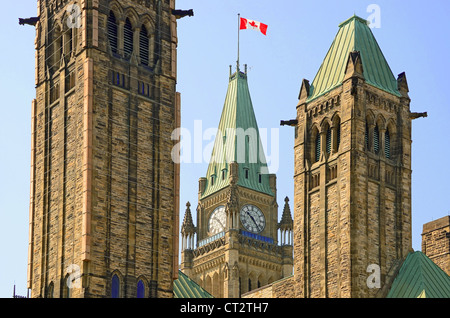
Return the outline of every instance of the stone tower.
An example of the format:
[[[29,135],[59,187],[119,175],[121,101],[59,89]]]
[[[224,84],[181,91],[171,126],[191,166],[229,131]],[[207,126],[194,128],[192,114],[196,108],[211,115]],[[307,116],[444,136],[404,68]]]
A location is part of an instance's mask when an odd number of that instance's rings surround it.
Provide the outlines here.
[[[411,235],[411,119],[420,116],[411,112],[407,81],[404,72],[395,78],[365,19],[354,16],[339,25],[339,30],[313,82],[303,80],[299,96],[295,125],[294,222],[294,273],[296,297],[373,297],[379,289],[368,283],[369,276],[373,273],[383,287],[388,271],[412,250]]]
[[[182,228],[182,237],[181,270],[198,283],[215,297],[239,297],[245,293],[292,274],[292,240],[285,238],[292,234],[292,220],[289,209],[285,208],[286,214],[282,221],[282,226],[277,223],[278,214],[276,176],[269,173],[249,92],[246,72],[241,72],[237,66],[237,71],[230,75],[228,89],[206,177],[199,179],[199,186],[196,229],[193,225],[190,209],[188,204]],[[278,228],[283,230],[283,245],[278,245]],[[194,246],[193,234],[197,235],[196,246]]]
[[[422,240],[422,252],[426,255],[445,272],[450,276],[450,216],[446,216],[427,223],[423,225]]]
[[[36,42],[36,97],[32,105],[32,152],[28,286],[33,297],[172,297],[172,285],[178,271],[178,173],[171,154],[172,148],[171,133],[179,124],[179,97],[176,91],[176,51],[177,41],[175,9],[175,1],[148,0],[144,1],[85,0],[71,1],[39,0]]]

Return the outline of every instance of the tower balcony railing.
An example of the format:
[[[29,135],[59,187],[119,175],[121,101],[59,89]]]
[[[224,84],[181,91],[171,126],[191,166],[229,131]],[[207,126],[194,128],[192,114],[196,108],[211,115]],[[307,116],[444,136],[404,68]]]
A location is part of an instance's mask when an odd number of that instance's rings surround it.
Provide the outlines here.
[[[253,233],[242,230],[240,230],[240,234],[243,236],[258,240],[266,243],[273,244],[274,244],[274,240],[272,238],[263,236],[258,234]]]
[[[194,256],[198,256],[213,250],[222,246],[225,244],[225,232],[220,232],[208,238],[202,240],[198,242],[197,247],[193,252]]]
[[[271,251],[275,251],[281,254],[281,250],[283,245],[290,245],[288,244],[284,244],[278,245],[273,238],[268,237],[246,231],[240,229],[238,233],[238,238],[240,243],[248,245],[258,249]],[[213,250],[222,246],[226,244],[225,230],[212,236],[202,240],[197,243],[197,248],[192,252],[197,256]]]
[[[221,232],[212,236],[202,240],[198,242],[198,247],[201,247],[212,242],[221,238],[225,236],[225,231]]]

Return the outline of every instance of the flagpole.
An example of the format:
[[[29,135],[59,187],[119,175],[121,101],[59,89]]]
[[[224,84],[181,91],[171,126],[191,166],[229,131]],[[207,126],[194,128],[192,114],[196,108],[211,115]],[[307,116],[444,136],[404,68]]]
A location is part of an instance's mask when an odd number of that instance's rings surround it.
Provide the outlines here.
[[[239,72],[239,42],[240,26],[240,13],[238,13],[238,35],[237,52],[237,72]]]

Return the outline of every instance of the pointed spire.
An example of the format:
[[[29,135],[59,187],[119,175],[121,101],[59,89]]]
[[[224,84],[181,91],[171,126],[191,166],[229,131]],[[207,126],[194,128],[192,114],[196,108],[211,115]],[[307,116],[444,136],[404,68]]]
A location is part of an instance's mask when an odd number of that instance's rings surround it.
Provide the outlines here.
[[[366,83],[392,94],[400,97],[401,95],[397,87],[397,82],[366,20],[355,15],[341,23],[337,34],[326,55],[323,62],[310,86],[310,91],[307,100],[308,102],[320,96],[343,84],[344,77],[351,71],[361,75],[364,70],[364,78]]]
[[[186,209],[184,218],[181,229],[181,233],[184,235],[193,234],[196,232],[196,228],[195,227],[192,219],[192,215],[190,209],[190,207],[191,205],[189,201],[186,204]]]
[[[232,182],[231,173],[233,168],[236,168],[237,172],[236,176],[237,185],[249,188],[253,190],[271,195],[273,195],[269,182],[268,169],[263,147],[247,81],[247,67],[245,64],[244,73],[237,69],[235,73],[230,76],[227,92],[210,161],[206,175],[205,185],[201,197],[206,197],[229,186]],[[237,163],[236,167],[231,166],[233,163]]]
[[[289,198],[286,196],[285,200],[284,198],[285,204],[283,210],[282,217],[279,224],[279,228],[282,230],[292,230],[293,228],[293,221],[290,209],[288,202],[289,202]]]

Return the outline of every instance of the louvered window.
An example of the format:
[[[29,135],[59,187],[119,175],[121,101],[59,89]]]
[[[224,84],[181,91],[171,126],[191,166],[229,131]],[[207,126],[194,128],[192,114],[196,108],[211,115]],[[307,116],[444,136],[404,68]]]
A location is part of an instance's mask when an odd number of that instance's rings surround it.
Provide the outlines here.
[[[318,162],[320,159],[320,150],[321,146],[320,135],[318,132],[315,141],[315,162]]]
[[[369,128],[366,122],[365,133],[365,143],[366,149],[369,149]]]
[[[385,135],[385,156],[386,158],[390,158],[390,137],[389,130],[386,130]]]
[[[111,11],[109,16],[108,19],[108,37],[112,53],[117,53],[118,49],[118,28],[116,18],[113,12]]]
[[[330,126],[327,130],[326,139],[326,152],[329,154],[331,151],[331,129]]]
[[[124,50],[125,56],[126,58],[130,58],[133,51],[133,32],[131,23],[129,19],[127,18],[125,23],[124,30]]]
[[[378,154],[379,150],[379,131],[378,126],[375,126],[373,140],[374,138],[374,152]]]
[[[336,146],[336,151],[340,150],[339,149],[340,143],[340,132],[341,134],[340,123],[337,127],[336,134],[337,141]]]
[[[141,64],[148,66],[149,64],[149,41],[148,32],[145,26],[142,26],[140,33],[140,56]]]

